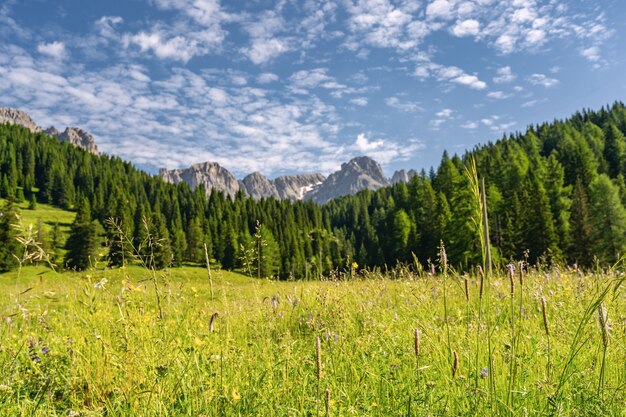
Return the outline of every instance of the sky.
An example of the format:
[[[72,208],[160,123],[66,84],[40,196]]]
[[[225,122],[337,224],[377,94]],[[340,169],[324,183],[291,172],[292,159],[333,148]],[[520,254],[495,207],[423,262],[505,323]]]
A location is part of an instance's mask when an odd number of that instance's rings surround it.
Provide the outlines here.
[[[619,0],[280,0],[1,0],[0,5],[0,106],[26,110],[41,127],[80,126],[93,134],[101,151],[124,159],[153,174],[160,168],[185,168],[196,162],[216,161],[240,178],[256,170],[270,177],[307,172],[331,173],[354,156],[368,155],[378,161],[390,177],[394,170],[437,167],[444,150],[457,154],[535,124],[566,118],[578,110],[599,108],[626,99],[626,2]]]

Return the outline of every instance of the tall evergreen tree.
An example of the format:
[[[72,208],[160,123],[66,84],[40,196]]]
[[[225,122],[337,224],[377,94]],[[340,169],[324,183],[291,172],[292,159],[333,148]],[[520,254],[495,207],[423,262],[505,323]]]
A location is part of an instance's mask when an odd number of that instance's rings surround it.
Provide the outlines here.
[[[0,209],[0,242],[3,242],[0,245],[0,272],[8,271],[18,266],[17,260],[14,255],[18,255],[19,249],[20,249],[16,231],[14,225],[18,223],[17,210],[13,202],[9,200]]]
[[[613,184],[609,177],[603,174],[595,178],[590,187],[590,205],[591,219],[593,227],[593,252],[603,264],[607,262],[613,263],[626,253],[626,210],[621,203],[617,186]]]
[[[591,218],[588,195],[587,191],[580,177],[575,184],[572,202],[570,224],[571,244],[568,258],[582,266],[589,266],[592,260],[593,230],[593,226],[591,223]]]
[[[78,210],[70,231],[66,244],[66,249],[65,264],[68,269],[84,270],[94,265],[97,259],[97,254],[100,244],[99,232],[101,228],[97,222],[91,220],[91,214],[89,202],[84,197],[79,204]]]

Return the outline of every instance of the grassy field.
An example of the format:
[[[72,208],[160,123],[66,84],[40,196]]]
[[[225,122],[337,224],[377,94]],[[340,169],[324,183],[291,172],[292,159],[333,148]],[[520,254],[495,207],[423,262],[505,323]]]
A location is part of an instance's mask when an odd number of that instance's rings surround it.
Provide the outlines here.
[[[59,233],[57,255],[59,259],[62,259],[65,253],[64,247],[76,214],[73,212],[56,207],[47,204],[37,203],[35,210],[29,209],[29,202],[25,201],[18,204],[20,220],[21,225],[25,228],[32,227],[33,232],[36,233],[40,223],[46,243],[50,245],[55,224],[57,224]],[[0,198],[0,208],[6,203],[6,200]]]
[[[482,300],[478,277],[464,277],[439,275],[388,280],[378,276],[339,282],[277,282],[251,279],[235,274],[215,270],[211,286],[204,269],[187,267],[156,274],[137,268],[58,274],[38,266],[0,276],[0,414],[4,416],[318,416],[487,416],[626,416],[626,297],[622,283],[624,276],[617,273],[593,275],[559,271],[529,273],[521,282],[516,272],[512,296],[510,279],[504,275],[485,282]],[[546,322],[542,312],[542,296],[545,300]]]

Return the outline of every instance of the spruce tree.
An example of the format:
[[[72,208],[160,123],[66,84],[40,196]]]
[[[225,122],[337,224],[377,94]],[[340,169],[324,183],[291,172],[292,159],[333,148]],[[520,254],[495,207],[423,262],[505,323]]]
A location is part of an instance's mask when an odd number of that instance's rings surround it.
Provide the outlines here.
[[[85,270],[91,267],[97,259],[97,252],[100,246],[99,233],[101,228],[96,221],[92,221],[90,207],[88,200],[84,197],[79,204],[78,210],[70,231],[66,244],[66,249],[65,264],[68,269]]]
[[[626,253],[626,209],[622,205],[619,196],[619,191],[616,185],[612,182],[608,176],[602,174],[595,178],[590,187],[590,203],[591,219],[593,227],[593,254],[603,263],[613,263]]]
[[[0,209],[0,242],[3,242],[0,245],[0,272],[8,271],[18,266],[17,260],[14,255],[17,255],[20,248],[19,243],[16,238],[17,237],[16,230],[14,226],[18,221],[17,210],[13,202],[9,200]]]
[[[570,223],[571,225],[570,231],[571,237],[570,236],[571,245],[568,257],[579,265],[584,266],[590,266],[592,261],[592,238],[593,226],[591,223],[591,217],[587,190],[586,190],[582,180],[578,179],[575,185],[573,194]]]

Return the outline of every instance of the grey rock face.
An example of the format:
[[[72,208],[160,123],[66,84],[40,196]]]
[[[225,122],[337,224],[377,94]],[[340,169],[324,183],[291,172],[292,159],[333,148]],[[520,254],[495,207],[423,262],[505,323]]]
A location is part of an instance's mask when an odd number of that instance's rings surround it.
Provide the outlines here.
[[[100,154],[94,140],[92,135],[80,128],[74,127],[67,127],[65,131],[58,136],[59,142],[66,142],[73,145],[84,149],[96,155]]]
[[[246,193],[256,200],[263,198],[274,197],[272,198],[279,199],[279,194],[277,189],[273,182],[259,172],[255,172],[248,175],[242,180]]]
[[[52,137],[56,137],[58,138],[61,134],[61,132],[57,130],[54,126],[52,126],[44,130],[44,133]]]
[[[193,190],[200,185],[204,185],[208,196],[213,189],[221,190],[232,197],[240,190],[257,200],[264,198],[302,200],[306,194],[321,184],[325,178],[322,174],[310,174],[286,176],[279,177],[274,180],[270,180],[259,172],[255,172],[238,181],[228,170],[213,162],[204,162],[206,163],[194,164],[191,168],[170,170],[160,169],[159,175],[164,181],[176,184],[182,182],[187,183]]]
[[[389,180],[385,177],[381,167],[377,162],[368,157],[357,157],[346,163],[342,164],[340,171],[333,173],[318,187],[305,195],[305,199],[309,199],[319,204],[325,203],[335,198],[346,195],[350,195],[366,189],[375,190],[390,185]]]
[[[207,197],[214,189],[223,192],[233,198],[240,188],[240,183],[229,171],[214,162],[206,162],[194,164],[189,168],[185,169],[176,169],[172,170],[162,169],[159,171],[159,175],[164,181],[176,184],[183,182],[187,183],[193,190],[200,185],[205,185]]]
[[[26,112],[19,110],[11,108],[0,108],[0,124],[13,124],[22,126],[28,129],[34,133],[41,132],[42,130]]]
[[[26,112],[11,108],[0,108],[0,124],[14,124],[22,126],[34,133],[43,132],[50,136],[58,138],[60,142],[67,142],[73,145],[84,149],[94,154],[99,155],[98,148],[92,135],[82,129],[74,127],[69,127],[62,133],[58,131],[55,127],[50,127],[44,131],[34,121]]]
[[[416,171],[412,169],[407,172],[406,170],[402,169],[397,171],[393,174],[393,175],[391,179],[391,184],[395,184],[399,182],[403,182],[408,183],[411,179],[417,175],[417,171]]]
[[[302,175],[281,176],[273,180],[278,192],[278,198],[282,199],[299,200],[304,199],[307,194],[322,184],[325,179],[324,175],[320,174],[304,174]]]

